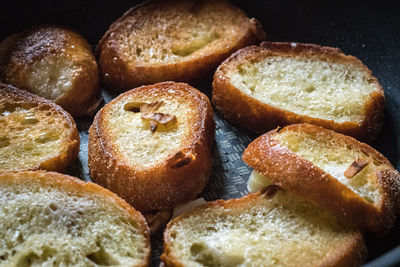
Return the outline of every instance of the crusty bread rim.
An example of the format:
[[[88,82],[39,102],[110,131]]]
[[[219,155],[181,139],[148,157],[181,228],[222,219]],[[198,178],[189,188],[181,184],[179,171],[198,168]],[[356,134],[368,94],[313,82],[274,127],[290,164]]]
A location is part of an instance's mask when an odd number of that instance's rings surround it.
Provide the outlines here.
[[[254,132],[263,132],[270,130],[279,126],[283,126],[295,123],[309,123],[318,125],[369,142],[376,138],[382,126],[383,120],[383,111],[385,103],[384,92],[376,77],[373,76],[371,71],[357,58],[349,55],[345,55],[340,49],[312,44],[293,43],[285,42],[264,42],[259,46],[250,46],[239,50],[233,54],[220,65],[214,75],[212,96],[213,104],[220,110],[226,118],[235,124],[246,128]],[[369,95],[369,99],[365,104],[365,118],[360,122],[348,122],[338,123],[332,120],[328,120],[302,115],[270,105],[248,95],[231,84],[230,80],[226,75],[227,72],[243,62],[254,60],[259,61],[266,57],[272,56],[306,58],[313,58],[330,62],[339,62],[345,64],[353,64],[367,73],[372,80],[376,85],[377,90]]]
[[[352,138],[311,124],[293,124],[280,129],[273,130],[255,139],[245,150],[242,157],[243,161],[258,172],[270,178],[278,185],[307,199],[317,205],[322,206],[343,217],[348,221],[360,227],[365,226],[378,235],[386,234],[394,223],[399,205],[399,175],[388,160],[381,154],[371,147]],[[365,200],[335,178],[309,161],[297,155],[274,139],[274,135],[280,132],[289,131],[305,131],[309,133],[324,134],[333,139],[341,139],[346,143],[356,146],[388,167],[377,173],[377,180],[379,184],[379,192],[382,196],[380,202],[375,206],[368,204]]]
[[[250,27],[244,36],[236,42],[236,45],[228,49],[224,49],[219,55],[215,53],[202,55],[195,58],[187,58],[177,63],[173,62],[169,63],[155,63],[149,64],[139,61],[134,61],[134,70],[129,66],[131,63],[124,60],[118,55],[118,46],[108,44],[107,53],[109,55],[103,56],[103,50],[111,35],[122,31],[125,19],[129,17],[137,10],[148,5],[151,5],[157,1],[147,0],[127,10],[119,19],[114,22],[100,40],[94,51],[99,62],[101,75],[104,78],[105,73],[110,75],[110,72],[114,71],[106,67],[108,71],[104,71],[102,66],[103,58],[112,58],[114,64],[118,64],[118,71],[114,75],[118,76],[119,81],[112,77],[108,77],[109,81],[109,89],[113,91],[118,91],[122,90],[118,86],[125,90],[128,89],[125,83],[126,77],[123,76],[128,76],[129,84],[130,88],[147,84],[150,79],[153,83],[165,81],[158,76],[155,80],[153,76],[157,76],[163,74],[170,80],[182,81],[187,82],[191,80],[200,78],[202,75],[206,74],[224,59],[229,56],[232,52],[248,45],[250,45],[266,39],[265,34],[260,24],[255,18],[249,19]],[[231,8],[246,16],[242,10],[232,5]],[[173,79],[174,75],[179,77]],[[111,45],[114,49],[110,50]],[[213,65],[210,69],[209,65]],[[136,81],[132,79],[135,77]]]
[[[11,100],[16,105],[27,103],[35,103],[39,107],[44,107],[56,111],[67,122],[69,127],[67,139],[69,140],[69,144],[63,144],[63,149],[59,155],[53,158],[51,158],[43,162],[38,166],[27,169],[21,169],[18,171],[27,170],[32,170],[45,169],[49,171],[65,171],[70,164],[77,158],[79,152],[80,140],[77,128],[74,120],[71,115],[58,105],[51,101],[30,93],[28,91],[20,90],[11,85],[0,83],[0,91],[7,102]]]
[[[249,194],[241,198],[225,200],[218,200],[206,203],[175,218],[168,223],[163,235],[163,242],[164,250],[161,256],[161,260],[166,266],[183,267],[185,266],[172,254],[170,243],[171,245],[173,241],[171,235],[171,226],[182,221],[183,219],[198,213],[203,210],[221,207],[224,209],[239,209],[244,206],[247,206],[247,202],[250,202],[264,196],[263,192],[258,192]],[[337,260],[331,259],[322,265],[325,266],[354,266],[360,264],[360,261],[366,256],[366,250],[361,232],[355,231],[354,234],[354,243],[348,245],[348,247],[343,247],[341,251],[336,251],[336,256],[343,254],[340,258],[336,257]]]
[[[150,246],[149,229],[145,220],[141,213],[132,208],[128,203],[118,196],[105,188],[91,182],[85,182],[74,177],[54,172],[41,171],[10,172],[0,173],[0,186],[5,186],[8,184],[22,184],[37,183],[44,187],[48,187],[62,189],[60,190],[76,193],[84,193],[102,198],[102,199],[107,198],[115,203],[125,211],[139,225],[138,229],[142,230],[141,233],[146,239],[145,257],[143,262],[138,266],[147,266],[150,259]]]
[[[141,87],[122,94],[101,109],[97,114],[89,131],[89,155],[88,160],[92,179],[104,186],[117,193],[140,211],[151,211],[170,208],[178,204],[192,199],[203,190],[208,181],[212,163],[211,148],[213,144],[215,128],[212,109],[207,96],[185,83],[165,82]],[[108,136],[104,130],[107,126],[103,113],[108,112],[109,106],[130,94],[142,94],[151,93],[155,90],[160,90],[166,94],[171,87],[182,96],[189,93],[192,97],[190,105],[193,110],[197,119],[196,128],[189,128],[188,137],[178,149],[193,153],[194,158],[189,164],[178,168],[170,168],[165,159],[149,167],[132,166],[124,157],[119,156],[112,143],[102,139]],[[130,192],[135,184],[135,196]],[[163,197],[163,204],[157,202]],[[147,179],[152,176],[151,184]],[[170,154],[179,152],[175,151]]]

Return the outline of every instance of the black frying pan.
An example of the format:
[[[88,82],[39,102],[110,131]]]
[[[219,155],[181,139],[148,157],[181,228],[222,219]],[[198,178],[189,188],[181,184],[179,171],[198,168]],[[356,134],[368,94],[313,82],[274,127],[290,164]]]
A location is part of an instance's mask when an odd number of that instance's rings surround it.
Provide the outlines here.
[[[384,127],[379,137],[372,145],[389,159],[399,171],[400,165],[400,54],[399,50],[400,36],[400,3],[387,3],[383,1],[338,3],[333,1],[262,1],[237,0],[233,2],[244,10],[248,15],[259,19],[267,34],[269,41],[291,41],[321,44],[340,48],[346,53],[356,56],[368,66],[379,80],[385,90],[386,104]],[[43,24],[55,24],[67,26],[80,32],[94,47],[111,23],[130,7],[140,1],[103,1],[97,0],[67,1],[53,0],[51,1],[13,1],[6,5],[2,2],[0,21],[0,40],[12,33],[20,31],[32,25]],[[214,166],[210,184],[202,195],[208,200],[223,198],[239,197],[246,193],[246,183],[250,170],[240,159],[242,151],[255,136],[234,128],[217,113],[216,117],[217,129],[216,138],[217,144],[214,154]],[[390,234],[384,238],[379,239],[367,234],[366,238],[369,254],[366,266],[400,266],[400,220],[398,220]],[[87,155],[81,153],[79,162],[70,170],[70,174],[89,180],[87,164]],[[87,130],[91,123],[92,118],[84,118],[77,121],[80,132],[82,152],[87,145]],[[153,265],[158,266],[162,242],[161,233],[152,241],[153,253]],[[210,79],[202,84],[195,84],[196,87],[210,95]],[[114,97],[103,91],[103,96],[107,102]]]

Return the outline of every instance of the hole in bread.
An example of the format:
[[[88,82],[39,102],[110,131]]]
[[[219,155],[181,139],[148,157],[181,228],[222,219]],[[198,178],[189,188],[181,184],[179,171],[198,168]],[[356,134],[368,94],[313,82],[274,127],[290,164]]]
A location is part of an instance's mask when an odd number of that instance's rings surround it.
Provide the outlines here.
[[[306,87],[305,91],[309,93],[313,92],[314,90],[315,92],[315,86],[311,85],[307,86],[309,87]]]
[[[216,232],[217,232],[217,229],[213,227],[210,226],[206,228],[207,231]]]
[[[38,143],[45,143],[58,140],[59,138],[58,134],[55,132],[44,132],[46,133],[42,133],[34,140]]]
[[[201,243],[196,242],[195,241],[190,248],[191,255],[195,258],[195,261],[205,266],[210,266],[208,267],[215,266],[220,266],[220,265],[217,260],[213,257],[212,253],[209,251],[205,245]]]
[[[139,113],[140,111],[140,107],[144,104],[146,103],[140,102],[130,102],[124,105],[124,110],[127,111],[133,112],[135,113]]]
[[[42,247],[41,252],[39,255],[36,253],[32,251],[25,255],[20,258],[17,263],[16,266],[30,266],[34,265],[35,266],[39,266],[46,262],[48,258],[55,257],[53,256],[57,255],[57,251],[56,250],[46,246]],[[38,252],[40,251],[35,251]]]
[[[198,255],[199,254],[206,249],[204,245],[205,244],[197,243],[193,243],[190,249],[192,256]]]
[[[87,255],[86,257],[94,263],[101,266],[107,266],[118,265],[119,263],[109,254],[105,251],[103,247],[100,247],[99,250],[93,253]]]
[[[31,124],[32,125],[38,123],[39,121],[39,120],[35,118],[37,117],[31,116],[26,116],[21,122],[22,125],[27,125]]]
[[[10,139],[7,137],[3,137],[5,136],[1,137],[0,138],[0,148],[7,147],[9,144],[10,146]]]
[[[170,236],[171,236],[172,239],[175,239],[176,237],[176,232],[172,232]]]
[[[31,266],[34,262],[38,262],[40,259],[40,257],[36,254],[34,252],[30,252],[30,253],[19,259],[19,260],[16,266],[27,267],[27,266]]]
[[[186,43],[175,45],[171,48],[174,55],[185,57],[188,56],[201,49],[210,43],[219,38],[220,38],[220,35],[214,32],[209,32],[211,33],[206,33],[205,35],[197,37],[193,35],[193,39],[188,43]]]
[[[49,208],[53,211],[57,211],[58,210],[58,206],[54,203],[50,203]]]

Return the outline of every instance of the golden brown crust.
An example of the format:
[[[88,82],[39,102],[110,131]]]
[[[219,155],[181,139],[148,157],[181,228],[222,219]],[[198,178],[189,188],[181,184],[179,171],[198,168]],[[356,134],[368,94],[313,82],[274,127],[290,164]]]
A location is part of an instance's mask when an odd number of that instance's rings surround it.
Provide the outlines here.
[[[259,46],[252,46],[241,49],[232,55],[220,65],[215,73],[213,83],[212,101],[215,107],[230,121],[236,125],[246,128],[251,131],[259,133],[263,133],[279,126],[283,126],[295,123],[309,123],[321,126],[368,142],[374,140],[382,128],[384,107],[385,103],[384,92],[377,79],[372,74],[370,70],[359,60],[352,56],[343,54],[341,50],[337,48],[325,47],[313,44],[289,43],[280,43],[264,42]],[[309,58],[313,58],[330,62],[338,62],[355,66],[368,74],[369,79],[377,85],[376,91],[371,94],[368,101],[365,104],[365,118],[361,123],[348,121],[348,122],[339,123],[332,120],[328,120],[297,114],[293,112],[275,107],[262,102],[244,93],[231,84],[230,79],[226,76],[226,72],[241,63],[257,58],[264,58],[271,56],[275,56]]]
[[[244,151],[242,159],[258,172],[270,178],[275,183],[285,189],[308,199],[314,203],[330,210],[354,224],[362,227],[366,227],[377,234],[384,234],[388,232],[394,223],[399,202],[400,186],[400,176],[387,159],[373,148],[350,137],[310,124],[295,124],[284,127],[280,130],[273,130],[255,139]],[[357,147],[386,167],[381,171],[376,171],[377,179],[382,200],[375,206],[365,200],[339,181],[309,161],[302,158],[276,141],[273,137],[283,131],[307,132],[312,135],[317,134],[327,140],[340,140],[352,147]]]
[[[217,1],[223,10],[230,12],[235,16],[238,24],[241,28],[242,33],[234,42],[221,44],[216,48],[207,49],[196,57],[191,57],[179,62],[166,62],[148,63],[128,58],[122,55],[121,48],[116,36],[123,35],[126,28],[134,30],[137,25],[141,25],[141,21],[153,18],[155,13],[162,17],[165,16],[164,12],[164,5],[182,5],[182,1],[171,1],[167,2],[161,1],[145,1],[145,2],[130,9],[123,16],[113,23],[97,45],[96,50],[102,77],[102,81],[108,86],[110,90],[117,92],[125,91],[138,86],[165,81],[180,81],[187,82],[201,77],[206,74],[210,73],[226,58],[233,52],[241,48],[258,42],[265,39],[265,34],[257,20],[247,18],[243,11],[229,4],[225,1]],[[206,5],[211,3],[215,4],[216,1],[204,1],[200,4]]]
[[[37,107],[40,112],[39,116],[48,116],[43,114],[48,110],[53,112],[52,115],[56,114],[55,119],[64,122],[68,127],[63,130],[63,134],[66,136],[63,142],[63,147],[56,157],[51,158],[43,162],[38,162],[38,166],[31,168],[25,168],[22,166],[14,171],[45,169],[43,170],[64,172],[69,165],[75,161],[78,155],[79,151],[80,140],[77,128],[74,120],[69,113],[68,113],[55,103],[51,101],[32,94],[26,91],[20,90],[10,85],[0,83],[0,112],[8,106],[19,107]]]
[[[100,102],[99,95],[99,76],[97,63],[89,45],[86,40],[78,34],[66,28],[47,25],[31,28],[21,33],[13,35],[3,41],[0,45],[0,63],[2,63],[0,70],[0,77],[4,82],[12,84],[18,88],[34,92],[39,89],[30,83],[28,78],[32,71],[42,71],[35,69],[34,65],[42,60],[47,60],[51,57],[56,57],[59,61],[66,60],[72,65],[68,68],[76,68],[72,76],[60,78],[61,73],[53,73],[51,79],[65,79],[72,84],[67,92],[59,93],[53,100],[74,116],[79,116],[92,113],[96,108]]]
[[[163,244],[164,250],[161,256],[162,262],[168,267],[183,267],[184,265],[173,255],[171,251],[173,240],[174,239],[171,235],[171,226],[180,222],[185,218],[189,217],[195,214],[199,214],[202,210],[220,207],[229,210],[235,210],[239,213],[248,209],[249,203],[253,202],[265,197],[264,193],[256,192],[237,199],[222,200],[218,200],[206,203],[199,207],[183,214],[175,218],[168,223],[163,235]],[[322,266],[360,266],[366,257],[367,253],[363,238],[360,232],[356,231],[353,234],[351,242],[342,247],[340,251],[337,251],[334,256],[326,261]]]
[[[89,131],[89,154],[88,161],[92,179],[96,182],[116,193],[140,211],[148,211],[172,208],[176,205],[193,199],[201,192],[208,181],[212,162],[211,150],[214,139],[214,125],[213,114],[210,102],[206,96],[187,84],[171,82],[165,82],[152,85],[140,87],[122,94],[101,109],[97,114]],[[180,102],[188,102],[195,115],[188,122],[189,137],[182,144],[177,151],[172,151],[170,155],[183,151],[194,156],[191,162],[178,168],[171,168],[167,157],[151,167],[132,166],[123,155],[115,150],[113,139],[106,130],[108,122],[106,116],[113,104],[128,96],[137,97],[145,95],[151,96],[155,101],[170,94],[168,90],[174,90],[174,98],[178,98]]]
[[[146,256],[143,262],[136,267],[148,266],[150,259],[150,240],[149,229],[145,220],[141,213],[136,210],[125,201],[115,194],[108,190],[96,184],[89,182],[85,182],[77,178],[55,172],[37,171],[25,171],[23,172],[7,172],[0,175],[0,184],[3,186],[9,184],[17,184],[21,183],[28,184],[38,183],[43,187],[48,187],[57,188],[66,192],[70,192],[74,195],[86,194],[100,197],[103,199],[107,199],[115,203],[125,211],[131,217],[133,221],[137,223],[142,235],[146,238]]]

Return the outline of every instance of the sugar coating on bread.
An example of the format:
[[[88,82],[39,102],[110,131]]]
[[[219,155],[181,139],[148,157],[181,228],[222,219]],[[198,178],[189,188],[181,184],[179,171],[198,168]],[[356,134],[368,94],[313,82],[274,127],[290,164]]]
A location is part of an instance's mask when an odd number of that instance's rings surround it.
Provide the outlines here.
[[[150,249],[145,231],[146,227],[143,218],[139,213],[122,205],[115,195],[104,194],[104,189],[98,186],[89,185],[93,187],[86,191],[86,185],[82,182],[78,185],[71,177],[55,174],[52,179],[48,179],[49,174],[42,172],[29,172],[18,174],[6,174],[0,175],[0,223],[1,227],[0,236],[0,266],[101,266],[105,265],[122,266],[144,266],[144,260],[149,254]]]
[[[171,152],[177,150],[185,141],[190,133],[188,121],[195,112],[191,107],[189,103],[187,103],[173,95],[173,88],[170,95],[164,93],[162,96],[152,95],[128,95],[110,107],[110,109],[105,118],[108,122],[106,129],[115,143],[114,149],[122,154],[125,160],[131,164],[140,167],[140,166],[147,167],[158,164],[162,160],[166,158]],[[142,112],[136,112],[131,110],[129,106],[139,106],[143,104],[149,104],[157,101],[163,101],[156,113],[170,114],[176,116],[177,122],[172,128],[167,131],[151,131],[147,122],[142,119]]]
[[[331,266],[340,261],[348,253],[352,254],[358,265],[364,251],[360,234],[352,230],[329,213],[299,198],[294,197],[285,192],[278,192],[271,200],[260,194],[250,195],[244,199],[214,202],[182,216],[170,222],[164,235],[164,252],[162,259],[167,262],[167,266],[223,266]]]
[[[2,129],[0,135],[0,171],[15,170],[44,169],[61,171],[75,159],[78,153],[79,145],[79,138],[75,123],[70,115],[52,102],[17,89],[13,87],[0,84],[0,128]]]
[[[274,55],[244,62],[226,73],[233,85],[245,93],[267,104],[299,114],[338,122],[355,121],[359,122],[365,119],[365,104],[368,100],[370,94],[377,91],[377,82],[369,77],[369,73],[355,65],[347,63],[321,60],[317,58],[293,57],[278,55]]]
[[[359,146],[345,142],[343,139],[326,138],[324,134],[319,134],[287,130],[275,135],[274,139],[279,141],[280,144],[288,148],[299,156],[310,161],[316,166],[322,169],[340,182],[345,185],[368,202],[377,205],[380,203],[382,195],[379,190],[379,185],[375,173],[387,167],[384,162],[380,162],[379,159],[368,153],[363,151]],[[351,178],[345,176],[345,172],[353,162],[361,159],[365,160],[369,164]]]

